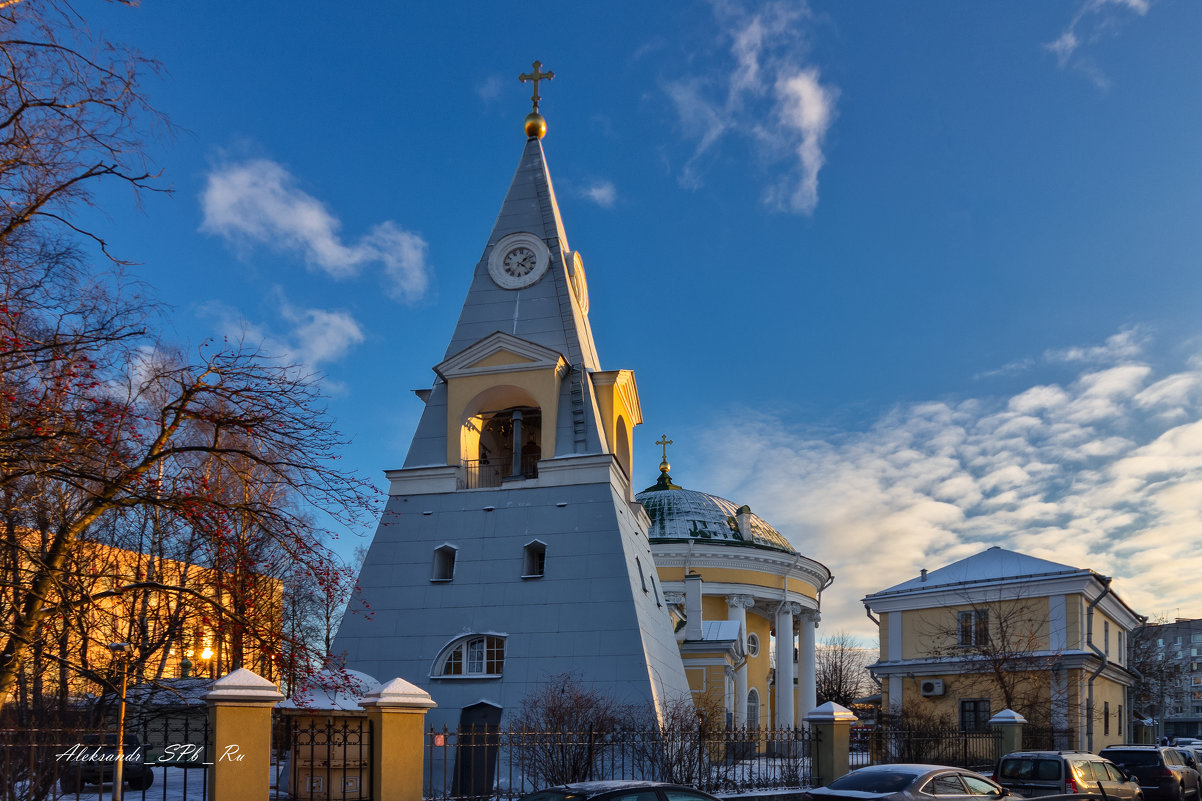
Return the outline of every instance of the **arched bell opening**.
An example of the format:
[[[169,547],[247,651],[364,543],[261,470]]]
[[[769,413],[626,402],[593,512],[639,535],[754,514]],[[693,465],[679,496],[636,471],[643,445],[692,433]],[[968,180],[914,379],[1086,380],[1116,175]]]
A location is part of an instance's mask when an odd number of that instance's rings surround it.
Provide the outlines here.
[[[542,457],[542,411],[529,394],[517,387],[497,387],[483,392],[468,405],[461,433],[461,458],[466,474],[466,487],[471,488],[500,486],[505,480],[537,477],[537,463]]]
[[[615,427],[615,441],[614,454],[628,481],[632,476],[632,458],[629,426],[623,416],[618,416]]]

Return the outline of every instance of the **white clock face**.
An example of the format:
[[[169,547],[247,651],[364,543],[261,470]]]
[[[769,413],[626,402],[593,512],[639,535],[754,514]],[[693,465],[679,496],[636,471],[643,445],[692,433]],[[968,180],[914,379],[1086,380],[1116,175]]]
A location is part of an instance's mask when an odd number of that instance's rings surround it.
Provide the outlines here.
[[[516,278],[522,278],[534,270],[537,263],[536,253],[528,247],[519,246],[511,249],[506,253],[503,259],[503,268],[506,273]]]
[[[494,245],[488,260],[489,273],[494,283],[505,289],[520,289],[536,283],[548,269],[550,253],[542,239],[532,234],[523,232],[509,235],[503,238]]]

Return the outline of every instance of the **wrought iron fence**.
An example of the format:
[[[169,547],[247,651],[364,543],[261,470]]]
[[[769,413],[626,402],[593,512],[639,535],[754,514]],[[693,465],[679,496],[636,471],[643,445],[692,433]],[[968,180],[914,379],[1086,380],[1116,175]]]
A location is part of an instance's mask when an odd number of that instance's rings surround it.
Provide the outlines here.
[[[990,769],[1000,756],[1001,734],[994,731],[965,731],[956,729],[931,727],[918,729],[893,729],[889,728],[853,729],[849,746],[852,765],[904,763],[937,764],[977,769]]]
[[[113,797],[117,735],[114,729],[102,730],[81,726],[63,726],[52,728],[0,728],[0,801],[46,801],[52,799],[108,799]],[[178,715],[162,714],[147,718],[135,718],[126,728],[123,750],[124,798],[140,801],[159,799],[178,801],[203,801],[207,798],[208,768],[211,763],[207,714],[182,713]]]
[[[1022,739],[1024,748],[1031,750],[1067,750],[1080,748],[1077,731],[1071,727],[1057,728],[1027,724],[1023,728]]]
[[[304,801],[365,801],[371,797],[371,729],[369,720],[363,715],[336,715],[325,712],[298,712],[276,715],[273,721],[273,737],[274,769],[272,785],[276,797],[300,799]]]
[[[511,798],[548,786],[586,780],[652,780],[687,784],[713,793],[757,789],[792,789],[812,786],[811,755],[816,735],[804,730],[733,729],[711,732],[646,729],[599,732],[538,732],[521,729],[480,728],[461,730],[429,730],[425,745],[425,798],[430,799],[458,799]]]

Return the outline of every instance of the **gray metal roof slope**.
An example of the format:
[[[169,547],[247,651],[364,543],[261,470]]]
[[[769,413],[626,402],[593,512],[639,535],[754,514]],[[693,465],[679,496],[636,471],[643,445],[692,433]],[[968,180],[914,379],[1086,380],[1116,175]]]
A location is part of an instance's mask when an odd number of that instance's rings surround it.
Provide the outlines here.
[[[889,594],[922,591],[946,588],[951,586],[1013,578],[1027,578],[1048,577],[1056,575],[1089,574],[1090,570],[1077,568],[994,546],[986,550],[920,576],[868,596],[875,597]]]
[[[561,354],[573,369],[563,380],[560,397],[556,456],[602,452],[602,432],[592,384],[586,375],[601,369],[588,318],[573,298],[570,274],[573,262],[540,139],[530,137],[475,271],[456,326],[444,356],[445,360],[498,331],[542,345]],[[488,261],[493,248],[506,235],[525,232],[540,237],[550,251],[550,266],[540,280],[525,288],[514,290],[500,288],[489,276]],[[446,463],[446,386],[437,380],[404,464],[406,468]],[[583,418],[583,432],[574,424]]]

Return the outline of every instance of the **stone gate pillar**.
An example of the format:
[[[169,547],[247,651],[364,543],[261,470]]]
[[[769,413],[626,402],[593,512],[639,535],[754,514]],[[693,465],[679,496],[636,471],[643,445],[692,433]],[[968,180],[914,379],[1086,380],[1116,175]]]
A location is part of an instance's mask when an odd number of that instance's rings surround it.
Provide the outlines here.
[[[209,692],[203,696],[209,710],[213,748],[208,756],[213,762],[208,789],[208,801],[241,801],[248,798],[268,798],[271,757],[271,728],[272,708],[285,697],[274,683],[244,668],[240,668],[214,682]]]

